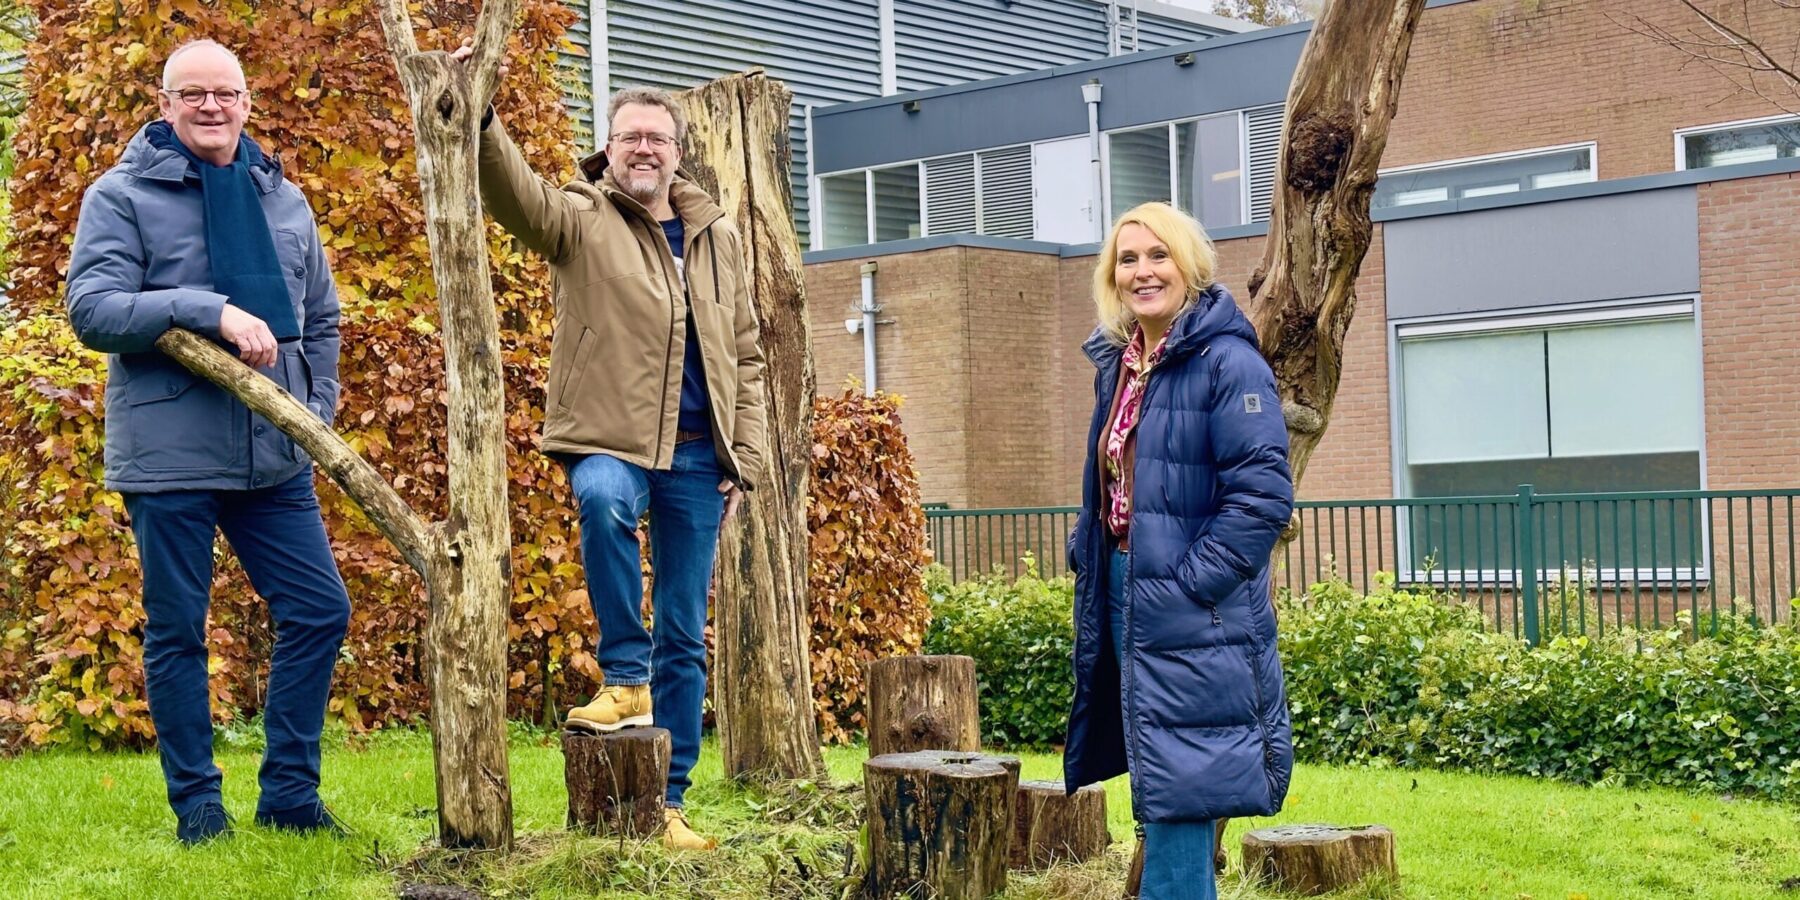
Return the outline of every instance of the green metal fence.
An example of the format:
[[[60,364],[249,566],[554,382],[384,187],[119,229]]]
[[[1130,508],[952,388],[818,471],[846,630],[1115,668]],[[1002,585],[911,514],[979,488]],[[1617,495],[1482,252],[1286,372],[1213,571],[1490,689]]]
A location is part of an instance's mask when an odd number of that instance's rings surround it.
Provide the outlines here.
[[[1373,500],[1298,502],[1299,532],[1273,559],[1277,588],[1298,594],[1317,582],[1341,578],[1361,592],[1372,588],[1377,573],[1390,573],[1400,586],[1429,588],[1480,608],[1496,628],[1535,642],[1551,634],[1602,633],[1624,626],[1663,628],[1680,624],[1698,636],[1726,612],[1760,622],[1793,620],[1797,588],[1796,490],[1538,494],[1527,484],[1510,495]],[[927,513],[935,555],[958,579],[997,569],[1009,575],[1021,574],[1027,552],[1038,560],[1039,571],[1051,577],[1065,572],[1064,547],[1078,510],[1065,507],[992,510],[932,510]]]

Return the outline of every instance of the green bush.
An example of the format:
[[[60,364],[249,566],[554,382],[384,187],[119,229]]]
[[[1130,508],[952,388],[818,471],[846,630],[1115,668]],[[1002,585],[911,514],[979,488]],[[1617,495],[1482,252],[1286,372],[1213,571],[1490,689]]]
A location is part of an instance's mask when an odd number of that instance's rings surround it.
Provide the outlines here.
[[[1723,618],[1715,634],[1696,641],[1685,616],[1665,630],[1559,638],[1535,648],[1488,629],[1480,612],[1441,597],[1393,589],[1390,578],[1365,597],[1342,584],[1320,584],[1303,596],[1280,600],[1281,649],[1299,759],[1317,763],[1441,768],[1547,777],[1581,783],[1653,784],[1757,794],[1779,799],[1800,799],[1800,633],[1793,625],[1756,626]],[[1010,583],[997,574],[956,585],[935,565],[926,578],[934,616],[923,652],[972,656],[977,664],[984,741],[1000,745],[1043,746],[1062,742],[1072,689],[1072,585],[1067,578],[1045,582],[1033,572]]]
[[[997,573],[961,584],[951,584],[947,570],[936,564],[927,573],[926,588],[932,602],[932,620],[925,637],[923,653],[965,655],[976,659],[983,742],[1002,746],[1042,747],[1063,742],[1072,697],[1073,585],[1068,577],[1045,581],[1038,577],[1035,562],[1028,559],[1027,574],[1010,583]]]
[[[1313,762],[1436,767],[1556,778],[1581,783],[1657,784],[1790,798],[1800,796],[1800,634],[1790,625],[1756,627],[1725,618],[1714,635],[1693,641],[1686,617],[1666,630],[1557,638],[1536,648],[1485,629],[1480,613],[1428,595],[1393,590],[1390,583],[1364,597],[1342,584],[1317,585],[1302,598],[1282,602],[1281,643],[1298,757]]]

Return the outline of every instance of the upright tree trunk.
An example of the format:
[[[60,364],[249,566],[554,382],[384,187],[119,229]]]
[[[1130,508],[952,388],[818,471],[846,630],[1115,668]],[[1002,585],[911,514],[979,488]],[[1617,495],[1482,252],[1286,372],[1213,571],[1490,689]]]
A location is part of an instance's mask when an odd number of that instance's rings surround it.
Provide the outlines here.
[[[1280,388],[1289,435],[1293,479],[1297,486],[1326,428],[1338,387],[1344,338],[1356,306],[1355,280],[1372,238],[1369,206],[1412,41],[1425,0],[1338,0],[1327,5],[1313,28],[1290,87],[1272,219],[1264,257],[1249,286],[1251,318]]]
[[[800,778],[816,776],[823,768],[812,696],[807,633],[807,536],[805,508],[809,476],[814,375],[800,253],[793,225],[788,177],[790,91],[755,70],[715,81],[681,95],[691,127],[683,168],[733,216],[745,241],[748,272],[766,360],[769,471],[756,475],[759,488],[749,494],[737,520],[726,524],[721,535],[714,607],[715,664],[713,694],[726,773],[734,777]]]

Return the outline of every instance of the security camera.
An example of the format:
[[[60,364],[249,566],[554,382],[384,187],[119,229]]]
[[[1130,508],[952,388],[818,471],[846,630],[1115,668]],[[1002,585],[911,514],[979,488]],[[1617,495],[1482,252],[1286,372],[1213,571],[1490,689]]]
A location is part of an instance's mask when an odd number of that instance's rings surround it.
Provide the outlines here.
[[[860,318],[852,318],[844,320],[844,325],[848,333],[852,335],[858,334],[861,329],[862,321]]]

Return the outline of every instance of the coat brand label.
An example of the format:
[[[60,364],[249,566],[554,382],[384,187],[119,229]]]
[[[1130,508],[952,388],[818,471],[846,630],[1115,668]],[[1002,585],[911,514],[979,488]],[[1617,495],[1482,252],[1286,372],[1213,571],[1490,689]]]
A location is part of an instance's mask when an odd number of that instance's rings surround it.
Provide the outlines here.
[[[1262,402],[1259,394],[1253,393],[1248,393],[1243,395],[1243,404],[1245,413],[1250,414],[1260,413],[1262,409]]]

